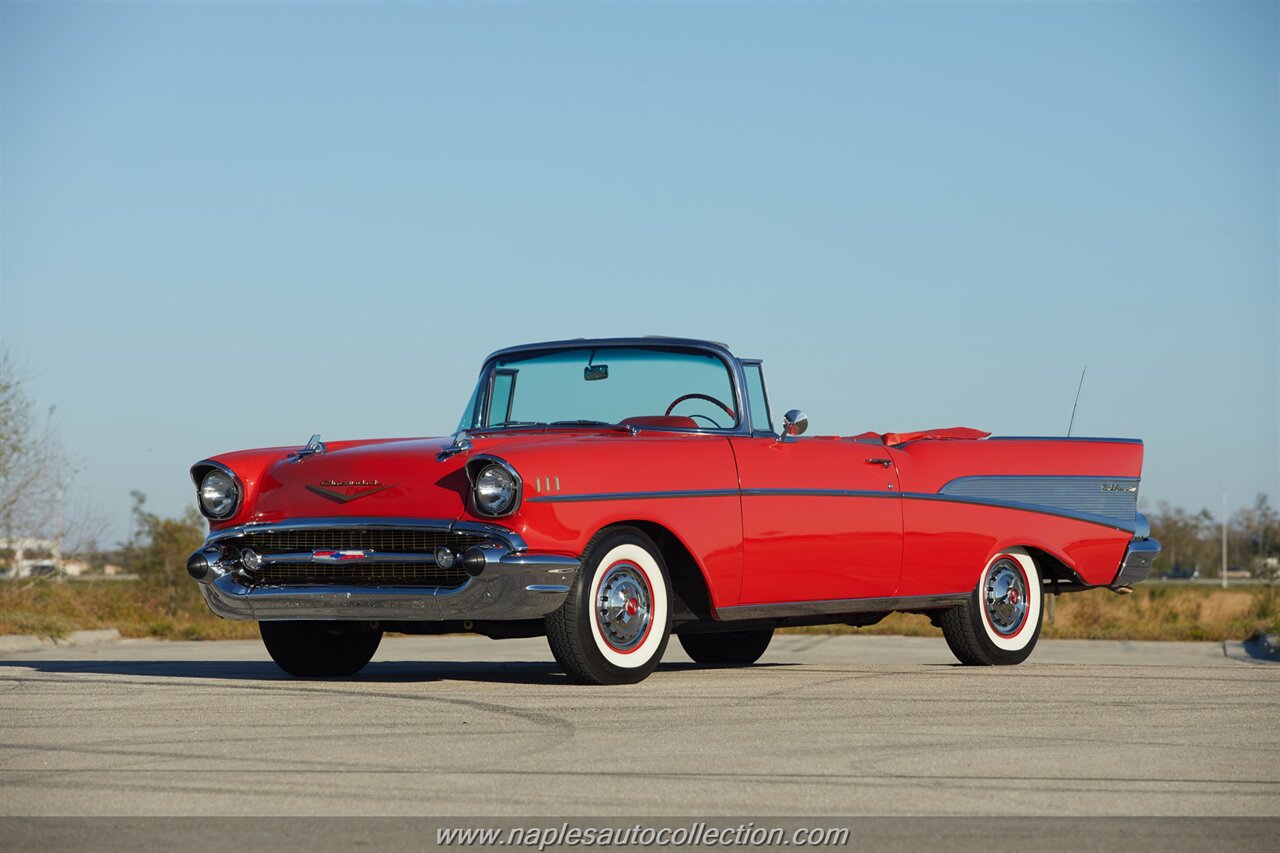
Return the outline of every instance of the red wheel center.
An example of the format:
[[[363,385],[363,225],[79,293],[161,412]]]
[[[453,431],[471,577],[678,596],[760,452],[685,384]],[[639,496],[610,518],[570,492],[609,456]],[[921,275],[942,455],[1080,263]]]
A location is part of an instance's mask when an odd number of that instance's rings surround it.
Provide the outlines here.
[[[638,612],[639,604],[636,598],[630,598],[626,604],[626,611],[628,615],[634,616]]]
[[[1008,599],[1010,603],[1016,605],[1019,600],[1019,591],[1015,588],[1011,588],[1008,593]]]

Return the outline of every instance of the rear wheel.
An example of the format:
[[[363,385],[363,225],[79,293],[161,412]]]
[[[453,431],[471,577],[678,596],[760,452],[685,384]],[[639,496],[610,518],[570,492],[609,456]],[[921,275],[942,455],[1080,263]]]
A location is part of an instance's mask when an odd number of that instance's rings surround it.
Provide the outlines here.
[[[380,644],[383,632],[364,623],[331,621],[267,621],[259,623],[260,633],[270,656],[285,672],[298,677],[337,677],[354,675],[368,663]]]
[[[763,655],[773,637],[773,628],[766,629],[708,633],[681,634],[677,637],[685,651],[696,663],[746,665],[754,663]]]
[[[1022,548],[1010,548],[998,554],[989,562],[968,602],[944,612],[939,621],[949,647],[961,663],[968,665],[1007,665],[1021,663],[1032,653],[1041,629],[1043,592],[1040,577],[1033,559]]]
[[[660,551],[642,531],[628,527],[615,527],[602,532],[587,547],[578,576],[564,604],[546,618],[547,639],[556,661],[573,680],[589,684],[624,684],[642,681],[656,668],[665,650],[670,634],[670,579]]]

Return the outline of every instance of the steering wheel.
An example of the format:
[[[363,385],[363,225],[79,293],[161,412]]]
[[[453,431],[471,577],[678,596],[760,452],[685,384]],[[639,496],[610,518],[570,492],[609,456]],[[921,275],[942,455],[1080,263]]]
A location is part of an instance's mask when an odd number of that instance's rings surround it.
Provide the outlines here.
[[[694,399],[701,400],[712,403],[721,409],[731,418],[736,420],[736,414],[732,408],[716,398],[709,395],[698,393],[689,393],[676,398],[667,408],[664,414],[669,416],[674,408],[680,403],[684,401]],[[702,416],[714,423],[717,422],[706,416]],[[717,428],[721,428],[719,424],[715,424]]]

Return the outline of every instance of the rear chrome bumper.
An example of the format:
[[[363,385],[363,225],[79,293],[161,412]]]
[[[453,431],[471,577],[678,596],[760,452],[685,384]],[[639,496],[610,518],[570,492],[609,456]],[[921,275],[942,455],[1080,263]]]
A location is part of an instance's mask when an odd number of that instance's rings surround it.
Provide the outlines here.
[[[251,525],[212,534],[191,558],[203,570],[194,572],[190,560],[187,568],[198,581],[204,599],[214,613],[227,619],[267,621],[286,620],[433,621],[456,620],[518,620],[543,618],[564,602],[577,574],[580,561],[570,556],[529,553],[518,535],[492,525],[466,525],[447,522],[361,519],[357,520],[309,520],[270,525],[273,530],[335,527],[404,528],[464,530],[490,537],[475,550],[484,562],[467,570],[471,576],[460,586],[452,587],[303,584],[278,585],[255,582],[241,570],[237,561],[228,557],[222,546],[247,532],[260,532],[268,526]]]
[[[1158,541],[1151,538],[1135,539],[1130,542],[1115,578],[1110,585],[1112,589],[1130,586],[1146,579],[1150,573],[1154,561],[1160,552],[1161,547]]]

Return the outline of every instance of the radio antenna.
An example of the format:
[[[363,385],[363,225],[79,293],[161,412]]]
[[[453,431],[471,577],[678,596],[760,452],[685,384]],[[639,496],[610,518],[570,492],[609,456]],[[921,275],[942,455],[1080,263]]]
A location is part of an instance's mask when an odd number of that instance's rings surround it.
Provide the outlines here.
[[[1073,429],[1076,413],[1085,376],[1087,369],[1087,363],[1082,370],[1072,411],[1068,430],[1067,437],[1070,437]]]

